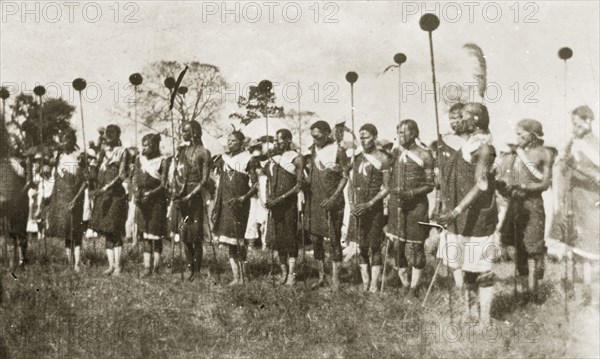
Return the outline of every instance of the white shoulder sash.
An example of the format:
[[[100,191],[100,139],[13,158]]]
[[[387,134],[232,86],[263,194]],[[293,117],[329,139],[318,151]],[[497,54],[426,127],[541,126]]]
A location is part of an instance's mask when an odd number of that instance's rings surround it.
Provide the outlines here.
[[[337,156],[338,148],[337,144],[333,143],[320,149],[315,146],[315,162],[320,170],[327,169],[331,169],[335,168],[337,160]]]
[[[298,153],[294,151],[288,151],[280,155],[274,156],[273,159],[278,165],[291,174],[295,174],[296,168],[295,163],[294,165],[293,161],[298,155]]]
[[[140,165],[141,169],[150,176],[156,179],[160,179],[160,168],[163,158],[162,156],[157,157],[152,159],[148,159],[144,156],[139,156]]]
[[[582,155],[589,159],[595,166],[600,166],[600,160],[599,155],[598,148],[595,149],[588,143],[583,139],[573,139],[573,145],[571,150],[575,160],[580,161]]]
[[[246,169],[249,162],[252,157],[250,153],[246,151],[244,151],[232,157],[226,154],[221,155],[224,162],[224,171],[235,171],[243,174],[247,174]]]
[[[522,148],[517,148],[516,153],[517,157],[519,160],[533,177],[540,181],[543,179],[543,175],[536,167],[534,163],[528,160],[524,151]]]
[[[401,152],[400,158],[398,159],[404,163],[407,163],[407,158],[409,158],[421,167],[424,167],[424,163],[423,161],[418,155],[411,151],[405,149],[405,150]]]
[[[382,167],[383,167],[383,163],[378,159],[374,156],[368,153],[364,152],[362,153],[365,159],[378,170],[381,171]]]

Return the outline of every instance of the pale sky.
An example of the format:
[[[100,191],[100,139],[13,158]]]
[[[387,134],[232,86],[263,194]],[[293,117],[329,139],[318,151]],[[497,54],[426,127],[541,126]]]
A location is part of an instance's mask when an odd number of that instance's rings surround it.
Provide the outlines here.
[[[426,12],[434,12],[441,18],[441,25],[433,34],[437,76],[441,86],[455,79],[464,43],[475,43],[482,48],[486,57],[488,82],[493,84],[494,91],[488,91],[492,132],[498,144],[514,138],[513,125],[522,118],[535,118],[543,123],[548,144],[562,146],[567,129],[563,98],[563,61],[557,57],[558,48],[569,45],[575,54],[568,62],[568,111],[579,105],[588,104],[598,117],[600,8],[598,1],[478,2],[426,2],[359,1],[351,2],[270,2],[152,1],[118,2],[56,2],[26,3],[1,0],[0,32],[0,82],[12,90],[31,91],[36,84],[45,84],[50,95],[60,92],[67,101],[72,94],[70,83],[75,77],[83,77],[92,85],[85,104],[86,134],[94,137],[97,126],[115,123],[125,126],[130,120],[112,116],[111,109],[128,94],[123,88],[130,74],[157,60],[198,61],[217,65],[230,86],[222,116],[222,122],[235,110],[236,90],[266,78],[281,85],[275,87],[278,103],[286,108],[297,108],[297,104],[285,101],[282,90],[285,86],[299,81],[303,89],[302,109],[313,111],[331,123],[350,118],[350,89],[344,77],[351,70],[360,74],[355,89],[356,124],[372,122],[379,128],[382,137],[392,140],[398,118],[398,72],[380,73],[391,63],[394,53],[403,52],[409,59],[402,67],[403,86],[432,87],[427,33],[419,29],[419,17]],[[419,92],[404,98],[401,117],[416,119],[420,126],[423,140],[428,143],[435,138],[433,95]],[[440,104],[441,127],[444,132],[449,128],[444,104]],[[79,118],[76,112],[73,122],[79,127]],[[101,96],[95,93],[94,88],[101,88]],[[223,20],[223,10],[230,10]],[[288,93],[295,100],[294,89]]]

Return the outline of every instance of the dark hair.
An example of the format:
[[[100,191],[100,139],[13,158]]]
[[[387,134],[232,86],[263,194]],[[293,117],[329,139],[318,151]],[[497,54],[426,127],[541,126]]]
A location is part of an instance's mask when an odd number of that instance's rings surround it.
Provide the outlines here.
[[[376,127],[372,124],[368,123],[360,127],[359,132],[361,131],[365,131],[369,132],[372,136],[377,137],[378,135],[378,131]]]
[[[245,136],[242,132],[238,130],[234,130],[230,135],[236,136],[234,137],[239,141],[243,143],[245,140]]]
[[[320,120],[310,126],[310,129],[311,131],[316,128],[317,129],[321,132],[327,135],[331,134],[331,128],[330,126],[327,122]]]
[[[151,134],[147,134],[142,138],[142,142],[147,141],[151,143],[159,144],[161,140],[161,137],[159,133],[155,134],[149,133]]]
[[[122,146],[122,143],[120,138],[121,134],[121,130],[119,126],[112,124],[111,124],[106,127],[105,133],[108,133],[109,131],[113,131],[116,133],[117,139],[117,144],[118,146]]]
[[[489,114],[486,106],[480,103],[471,102],[464,105],[463,110],[471,114],[474,120],[475,120],[474,124],[480,129],[486,132],[489,132]]]
[[[419,135],[419,130],[418,125],[415,120],[409,119],[405,119],[398,124],[397,129],[398,129],[403,126],[407,126],[411,131],[412,132],[416,132],[416,136],[418,139]]]
[[[105,132],[113,131],[116,132],[118,138],[119,137],[120,139],[121,134],[121,130],[119,126],[112,124],[111,124],[107,126]]]
[[[286,140],[292,140],[293,137],[291,131],[287,129],[281,129],[276,132],[277,136],[278,135],[280,134],[283,139]]]
[[[589,106],[585,105],[583,105],[576,108],[572,111],[572,115],[575,115],[585,120],[594,120],[594,114],[592,110]]]
[[[182,125],[189,125],[192,132],[192,140],[194,144],[198,144],[203,145],[202,142],[202,128],[200,124],[196,121],[194,120],[190,120],[192,121],[187,121]]]
[[[464,105],[464,103],[459,102],[454,104],[449,108],[449,113],[460,111],[463,109]]]

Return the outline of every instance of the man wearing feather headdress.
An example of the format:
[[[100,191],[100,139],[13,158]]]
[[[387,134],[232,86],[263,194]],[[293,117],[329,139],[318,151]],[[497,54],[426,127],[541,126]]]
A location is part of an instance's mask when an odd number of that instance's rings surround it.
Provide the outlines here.
[[[544,239],[545,215],[542,194],[550,185],[551,180],[553,155],[548,148],[543,147],[543,129],[541,123],[532,119],[525,119],[518,122],[516,130],[518,146],[514,151],[502,155],[498,172],[498,192],[509,201],[507,211],[501,231],[503,243],[513,245],[516,249],[516,264],[522,293],[528,293],[530,288],[536,300],[538,293],[538,280],[543,279],[544,269],[544,259],[546,248]]]
[[[466,287],[465,296],[469,316],[477,317],[475,297],[479,293],[480,317],[481,322],[489,322],[495,276],[492,270],[492,263],[494,247],[494,234],[498,220],[498,214],[495,198],[495,179],[493,166],[496,154],[489,131],[489,115],[486,107],[480,103],[466,103],[461,114],[467,125],[468,141],[441,167],[442,189],[442,199],[445,212],[438,217],[438,222],[448,228],[447,236],[442,236],[438,250],[438,257],[443,259],[452,268],[457,288],[462,288],[464,283]]]
[[[463,107],[470,102],[478,102],[483,103],[487,84],[487,66],[485,57],[481,48],[473,43],[467,43],[461,48],[451,70],[444,80],[446,84],[442,92],[442,99],[448,107],[448,117],[450,125],[452,131],[443,135],[439,144],[437,140],[430,144],[435,157],[439,154],[441,158],[434,158],[441,164],[450,159],[463,146],[470,136],[467,120],[463,118]],[[438,215],[441,209],[441,200],[439,194],[439,183],[437,183],[436,200],[436,207],[433,212],[434,217]],[[440,178],[437,172],[436,180]]]

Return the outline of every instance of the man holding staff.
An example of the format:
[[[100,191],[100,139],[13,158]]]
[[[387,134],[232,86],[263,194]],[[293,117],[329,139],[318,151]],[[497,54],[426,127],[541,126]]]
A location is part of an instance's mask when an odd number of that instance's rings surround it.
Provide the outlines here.
[[[359,131],[359,135],[363,151],[356,156],[350,169],[349,184],[350,192],[355,191],[354,195],[350,194],[350,205],[352,215],[350,229],[352,234],[351,238],[358,244],[360,252],[359,264],[363,285],[363,291],[377,292],[377,282],[382,269],[381,247],[384,236],[384,212],[383,199],[388,195],[389,177],[390,179],[388,155],[376,148],[376,141],[378,133],[377,128],[371,124],[364,124]],[[370,250],[372,259],[368,259]]]
[[[399,276],[405,289],[410,286],[409,295],[415,298],[418,294],[418,287],[421,273],[425,265],[425,257],[424,242],[428,236],[429,228],[418,224],[418,222],[428,222],[429,205],[427,195],[434,189],[434,176],[433,172],[434,162],[430,150],[419,141],[419,129],[416,122],[409,119],[400,122],[397,128],[399,146],[393,150],[393,164],[391,172],[391,193],[389,203],[387,234],[391,239],[399,241],[396,261]],[[412,275],[410,283],[408,277],[409,266],[412,267]]]
[[[314,256],[318,266],[319,280],[311,287],[315,289],[325,285],[325,252],[323,243],[324,237],[328,237],[331,244],[332,276],[332,289],[336,291],[339,287],[339,272],[342,260],[341,234],[345,204],[343,192],[347,182],[344,171],[349,162],[344,149],[338,145],[331,136],[331,129],[328,123],[324,121],[317,121],[310,128],[314,142],[309,159],[309,179],[310,189],[308,193],[308,202],[309,230],[314,248]]]
[[[495,200],[495,180],[493,166],[496,154],[489,131],[489,115],[486,107],[480,103],[466,103],[461,113],[466,127],[465,131],[469,136],[466,142],[445,164],[441,171],[441,184],[444,189],[442,199],[445,210],[438,218],[440,224],[447,226],[448,230],[447,235],[441,237],[438,249],[438,256],[448,263],[453,272],[457,288],[463,288],[463,275],[467,290],[465,294],[469,316],[478,316],[471,311],[478,307],[474,303],[476,294],[479,293],[480,320],[485,323],[490,321],[490,312],[495,276],[492,270],[493,252],[498,249],[494,247],[494,232],[499,218]]]

